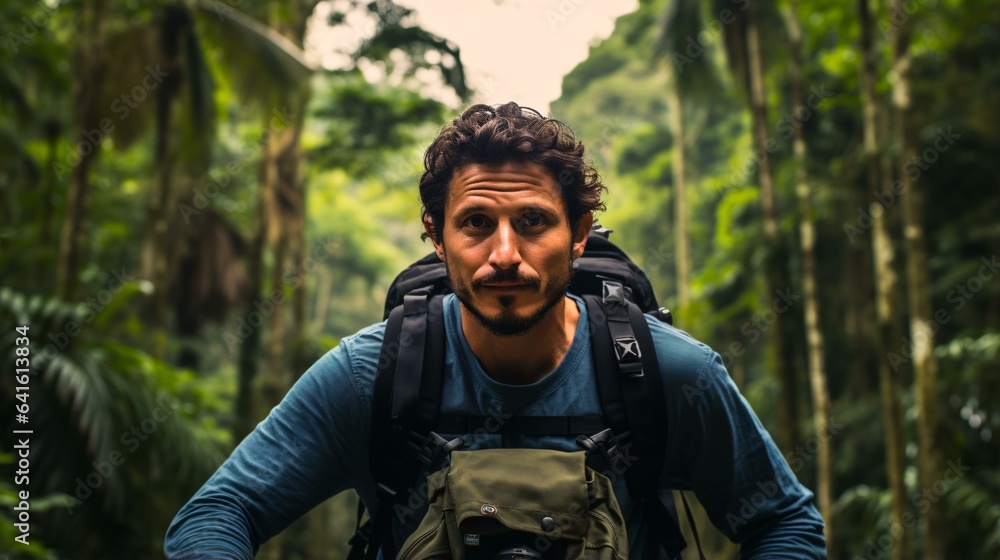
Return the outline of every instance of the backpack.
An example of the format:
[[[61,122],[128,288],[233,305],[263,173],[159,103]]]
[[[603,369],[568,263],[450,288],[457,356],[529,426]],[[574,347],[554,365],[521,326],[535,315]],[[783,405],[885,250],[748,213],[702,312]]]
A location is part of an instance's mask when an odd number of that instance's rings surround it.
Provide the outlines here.
[[[582,257],[574,263],[574,273],[568,291],[581,297],[587,305],[591,343],[602,415],[573,417],[539,417],[517,416],[505,419],[492,433],[530,435],[574,436],[586,452],[588,465],[596,472],[624,472],[629,493],[655,531],[651,531],[645,558],[659,558],[661,549],[670,560],[679,559],[686,544],[678,525],[676,508],[672,496],[660,496],[659,483],[666,452],[666,414],[661,375],[645,375],[645,371],[660,372],[645,313],[672,325],[670,311],[659,306],[647,277],[609,237],[611,231],[595,223]],[[462,439],[445,440],[439,433],[479,433],[495,419],[489,416],[449,415],[440,413],[445,345],[443,296],[453,291],[443,262],[432,252],[400,273],[389,288],[384,315],[387,323],[374,383],[369,462],[379,502],[365,524],[361,523],[365,507],[359,500],[356,531],[350,542],[349,560],[374,560],[381,549],[384,560],[397,558],[390,529],[392,518],[409,510],[407,505],[422,469],[462,446]],[[684,506],[700,552],[701,547],[686,498]]]
[[[475,560],[500,558],[507,559],[567,558],[587,560],[610,560],[628,557],[628,541],[622,517],[610,479],[588,467],[585,451],[567,452],[544,449],[512,449],[501,448],[472,451],[453,451],[449,466],[428,476],[428,511],[420,525],[402,545],[399,560],[453,559]],[[509,474],[531,465],[531,484]]]

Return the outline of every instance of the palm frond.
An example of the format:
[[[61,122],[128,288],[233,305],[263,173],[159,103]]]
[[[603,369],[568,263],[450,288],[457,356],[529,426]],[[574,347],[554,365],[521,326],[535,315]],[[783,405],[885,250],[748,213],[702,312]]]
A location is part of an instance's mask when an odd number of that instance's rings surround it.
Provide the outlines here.
[[[38,495],[65,494],[74,496],[65,509],[56,507],[42,518],[49,532],[60,533],[60,552],[92,557],[147,557],[151,552],[128,548],[149,544],[139,533],[160,522],[158,509],[148,507],[151,502],[171,502],[194,491],[221,460],[219,429],[205,430],[206,420],[180,408],[179,399],[203,405],[205,396],[196,392],[193,372],[180,372],[136,349],[113,343],[93,343],[99,323],[87,308],[37,296],[26,296],[6,288],[0,288],[0,318],[5,324],[26,325],[30,328],[30,371],[32,450],[38,450],[38,460],[32,463],[32,474],[38,476]],[[0,357],[14,364],[17,334],[13,330],[0,334]],[[15,396],[12,375],[0,380],[0,403],[12,409]],[[127,438],[139,425],[146,434],[131,448]],[[145,431],[154,420],[155,435]],[[12,428],[13,417],[5,422],[5,428]],[[135,535],[122,534],[134,529]]]
[[[180,157],[185,161],[195,162],[205,168],[210,164],[213,141],[215,137],[217,118],[215,99],[215,83],[207,62],[199,36],[193,26],[189,26],[182,30],[182,61],[185,81],[180,97],[179,141],[178,148]]]
[[[253,104],[266,110],[298,102],[301,94],[307,86],[312,70],[300,48],[279,33],[235,9],[220,10],[217,2],[199,2],[195,11],[198,23],[204,32],[199,35],[218,52],[224,67],[233,84],[235,92],[244,103]]]
[[[715,62],[718,45],[704,39],[711,36],[707,31],[700,4],[697,0],[670,0],[659,21],[659,32],[654,44],[654,57],[667,61],[668,75],[673,86],[677,88],[678,94],[685,98],[700,97],[706,95],[717,95],[721,93],[719,75]]]

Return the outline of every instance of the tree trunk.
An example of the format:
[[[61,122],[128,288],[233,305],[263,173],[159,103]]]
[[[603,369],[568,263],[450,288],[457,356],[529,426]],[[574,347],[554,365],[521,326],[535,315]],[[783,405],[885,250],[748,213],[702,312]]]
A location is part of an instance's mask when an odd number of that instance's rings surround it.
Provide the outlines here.
[[[803,300],[805,308],[805,322],[808,347],[807,355],[810,383],[812,391],[814,425],[818,441],[817,492],[820,512],[825,522],[825,534],[829,558],[837,558],[835,524],[833,513],[834,490],[833,485],[834,480],[831,437],[824,430],[832,415],[826,377],[824,341],[819,320],[815,249],[815,231],[811,188],[807,166],[807,146],[801,126],[794,126],[793,131],[793,148],[796,165],[796,193],[799,213],[801,246],[803,263]],[[789,74],[792,110],[803,106],[802,85],[802,33],[795,0],[791,0],[786,13],[789,35],[790,57]]]
[[[301,137],[304,124],[304,108],[308,102],[306,97],[299,104],[300,108],[286,133],[288,141],[281,154],[279,162],[279,180],[286,198],[287,207],[285,218],[291,263],[295,276],[293,282],[291,320],[289,331],[292,383],[311,365],[312,357],[307,355],[304,331],[306,316],[307,288],[307,275],[313,272],[305,270],[305,264],[307,252],[305,231],[306,223],[306,187],[302,171],[302,158]],[[313,265],[322,266],[320,262]]]
[[[246,324],[249,331],[245,338],[241,338],[238,363],[238,385],[235,409],[236,417],[233,432],[233,443],[238,444],[250,433],[257,422],[255,388],[259,362],[262,325],[255,327],[247,322],[250,314],[257,311],[254,304],[262,299],[263,254],[265,241],[266,216],[263,210],[263,202],[259,202],[256,229],[250,244],[248,256],[248,273],[245,310],[242,319]],[[238,326],[236,333],[240,335]]]
[[[52,240],[51,224],[53,215],[53,203],[52,198],[58,181],[55,171],[55,166],[57,159],[58,127],[55,123],[50,121],[46,126],[47,164],[42,195],[42,221],[39,234],[39,239],[41,247],[49,247]]]
[[[673,75],[668,90],[667,98],[671,132],[673,137],[672,154],[672,170],[674,189],[675,231],[677,256],[675,260],[676,272],[676,286],[680,314],[683,316],[683,310],[687,309],[689,303],[690,261],[688,249],[686,195],[684,133],[683,122],[683,108],[676,81],[679,76]]]
[[[902,421],[902,409],[899,396],[902,391],[901,374],[885,360],[881,360],[879,365],[880,387],[886,443],[886,467],[891,499],[891,518],[895,537],[893,549],[893,560],[908,560],[912,559],[911,544],[911,530],[902,518],[907,512],[907,497],[903,477],[906,468]],[[897,299],[900,286],[895,269],[895,256],[888,216],[881,214],[873,215],[873,236],[878,294],[877,305],[879,340],[887,353],[894,351],[892,345],[902,337],[898,322],[900,315]],[[881,208],[878,203],[872,203],[871,209]]]
[[[904,443],[902,429],[902,412],[899,397],[902,385],[897,370],[890,367],[887,360],[879,360],[879,381],[886,441],[886,466],[891,498],[891,521],[897,532],[892,552],[894,560],[911,560],[911,527],[902,521],[907,508],[906,491],[903,478],[905,467]],[[871,203],[870,213],[873,217],[873,234],[874,275],[877,292],[877,308],[878,340],[881,347],[880,355],[886,355],[893,350],[892,345],[902,337],[897,321],[899,316],[898,295],[900,288],[895,268],[895,255],[887,212],[879,202]],[[862,71],[862,95],[865,156],[869,189],[879,189],[890,182],[881,178],[877,114],[878,104],[875,87],[877,73],[873,36],[873,24],[868,0],[859,0],[858,8],[861,37]]]
[[[896,142],[899,148],[897,164],[900,168],[907,278],[909,283],[907,294],[917,410],[918,460],[921,487],[928,488],[942,479],[942,464],[938,442],[939,413],[937,402],[937,384],[938,366],[934,353],[934,334],[926,325],[933,323],[927,252],[923,224],[924,214],[924,193],[905,167],[908,162],[915,159],[914,137],[910,114],[910,88],[909,75],[911,59],[908,50],[913,17],[908,17],[897,24],[892,35],[893,69],[894,78],[892,97],[896,121]],[[944,560],[945,528],[941,502],[931,506],[921,520],[924,539],[924,559],[929,560]],[[892,13],[904,14],[904,1],[893,0],[889,8]]]
[[[268,326],[264,343],[264,372],[260,382],[257,417],[263,418],[281,401],[288,388],[289,379],[284,352],[284,309],[285,305],[283,273],[286,259],[287,239],[287,229],[281,207],[281,183],[279,179],[279,160],[282,150],[283,131],[268,130],[262,164],[262,172],[260,184],[263,213],[266,217],[265,244],[271,254],[269,290],[264,293],[263,307],[271,316],[262,317]],[[277,560],[286,556],[283,550],[285,545],[283,533],[278,533],[261,549],[258,557],[264,560]]]
[[[160,359],[164,358],[166,347],[167,316],[171,284],[172,271],[169,246],[174,235],[171,228],[173,201],[172,174],[174,161],[172,157],[171,134],[173,110],[171,90],[166,88],[166,81],[177,74],[175,68],[161,86],[157,101],[156,140],[156,152],[157,186],[148,220],[150,229],[144,250],[149,268],[146,272],[146,278],[152,282],[155,290],[152,301],[152,321],[150,326],[153,337],[153,355]]]
[[[301,373],[289,374],[289,368],[299,363],[296,357],[304,343],[302,337],[305,312],[305,273],[303,266],[305,255],[305,193],[302,166],[301,135],[304,123],[304,114],[308,97],[307,93],[293,103],[295,112],[294,123],[285,123],[283,128],[269,131],[264,157],[261,187],[265,202],[264,210],[268,222],[266,241],[272,255],[270,295],[282,294],[281,301],[274,301],[265,346],[266,371],[262,380],[260,405],[268,411],[279,403],[292,383]],[[312,0],[297,0],[286,5],[271,4],[266,20],[280,33],[298,46],[302,47],[307,20],[318,2]],[[308,519],[297,525],[297,534],[286,540],[281,533],[260,550],[259,558],[266,560],[290,557],[306,529],[317,523]],[[290,330],[285,327],[284,315],[285,267],[290,253],[294,277],[290,278],[292,293],[292,322]],[[292,356],[290,361],[286,343],[291,340]]]
[[[91,141],[89,131],[97,127],[100,113],[100,93],[106,69],[104,50],[110,3],[106,0],[91,3],[88,11],[85,4],[80,19],[80,44],[78,48],[78,59],[80,63],[75,79],[74,109],[78,131],[78,140],[73,146],[88,146],[87,150],[78,152],[79,161],[73,170],[66,210],[61,232],[56,278],[55,297],[65,300],[73,300],[77,279],[77,273],[81,263],[81,250],[84,234],[83,224],[86,216],[90,189],[89,172],[99,153],[103,137],[97,135],[97,142]]]
[[[327,324],[327,316],[330,308],[332,285],[332,275],[328,269],[322,265],[318,265],[316,274],[317,276],[313,315],[311,322],[311,330],[318,332],[322,332]]]
[[[283,274],[285,258],[286,242],[280,206],[280,199],[278,175],[278,159],[280,152],[280,133],[272,131],[267,134],[265,149],[263,154],[261,183],[263,212],[266,217],[265,244],[271,255],[268,291],[264,293],[264,301],[261,306],[268,311],[270,317],[263,317],[268,326],[265,341],[264,374],[261,380],[260,409],[257,414],[262,418],[280,401],[285,389],[285,374],[283,350],[284,331],[283,322],[284,295]]]
[[[748,6],[747,31],[747,61],[754,142],[756,153],[761,154],[758,170],[765,242],[767,283],[768,287],[767,299],[769,303],[781,290],[789,289],[786,254],[780,235],[772,176],[767,148],[769,139],[764,81],[755,2],[750,2]],[[771,330],[775,348],[774,370],[780,387],[779,417],[781,446],[785,451],[792,449],[800,439],[797,394],[797,381],[793,366],[793,351],[790,339],[786,334],[789,317],[776,312],[776,320]]]

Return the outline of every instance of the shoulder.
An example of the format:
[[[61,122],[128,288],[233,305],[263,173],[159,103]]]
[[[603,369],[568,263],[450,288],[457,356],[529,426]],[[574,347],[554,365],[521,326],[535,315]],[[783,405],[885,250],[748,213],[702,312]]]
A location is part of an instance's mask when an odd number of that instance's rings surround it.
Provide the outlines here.
[[[358,382],[363,385],[373,383],[375,372],[381,359],[382,346],[386,328],[386,320],[364,328],[356,333],[341,340],[340,347],[343,351]]]
[[[319,399],[325,402],[338,402],[352,394],[356,395],[364,407],[369,403],[385,330],[385,321],[367,327],[341,340],[339,344],[317,360],[302,376],[296,383],[292,390],[306,399]]]
[[[645,317],[654,341],[657,351],[658,357],[665,358],[676,366],[700,366],[713,357],[716,353],[709,346],[696,339],[686,332],[662,321],[646,313]]]
[[[653,340],[662,374],[668,386],[693,387],[702,390],[719,383],[728,384],[728,375],[720,357],[713,349],[684,331],[661,321],[649,315],[645,315]]]
[[[387,322],[383,321],[371,325],[360,330],[354,334],[341,339],[340,346],[344,348],[350,355],[360,358],[364,358],[374,353],[376,357],[381,348],[386,329]]]

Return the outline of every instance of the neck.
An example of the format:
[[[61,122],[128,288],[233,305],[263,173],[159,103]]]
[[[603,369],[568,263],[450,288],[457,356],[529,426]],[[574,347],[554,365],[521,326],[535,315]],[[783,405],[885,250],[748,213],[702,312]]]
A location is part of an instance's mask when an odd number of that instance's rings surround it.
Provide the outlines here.
[[[540,380],[557,367],[571,346],[575,334],[580,313],[575,302],[566,295],[546,315],[540,322],[523,334],[510,337],[499,337],[487,331],[464,306],[460,304],[463,332],[473,353],[487,374],[496,381],[509,384],[529,384]]]

